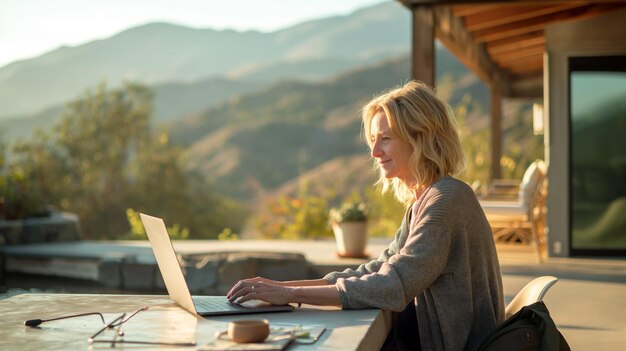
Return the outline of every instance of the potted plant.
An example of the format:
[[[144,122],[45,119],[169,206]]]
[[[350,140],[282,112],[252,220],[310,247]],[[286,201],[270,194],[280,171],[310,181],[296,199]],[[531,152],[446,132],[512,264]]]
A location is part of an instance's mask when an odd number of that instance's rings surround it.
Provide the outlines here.
[[[330,223],[334,233],[337,245],[337,253],[339,257],[360,258],[367,257],[365,250],[367,245],[368,227],[367,219],[368,219],[367,207],[361,202],[357,201],[343,203],[339,208],[332,208],[329,213]]]

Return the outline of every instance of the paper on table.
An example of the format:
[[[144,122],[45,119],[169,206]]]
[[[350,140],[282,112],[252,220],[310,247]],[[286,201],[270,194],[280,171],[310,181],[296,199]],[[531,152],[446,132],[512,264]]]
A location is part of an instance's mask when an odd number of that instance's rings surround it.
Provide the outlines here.
[[[221,350],[252,351],[280,351],[286,348],[286,347],[294,338],[293,334],[282,331],[271,331],[270,334],[264,342],[260,343],[235,343],[228,338],[226,331],[216,333],[216,336],[214,340],[198,348],[199,351],[216,351]]]
[[[308,324],[301,325],[297,324],[277,323],[272,323],[270,328],[274,333],[274,331],[281,332],[293,332],[296,337],[293,343],[304,344],[310,344],[315,343],[319,339],[321,335],[327,328],[323,325],[306,325]]]

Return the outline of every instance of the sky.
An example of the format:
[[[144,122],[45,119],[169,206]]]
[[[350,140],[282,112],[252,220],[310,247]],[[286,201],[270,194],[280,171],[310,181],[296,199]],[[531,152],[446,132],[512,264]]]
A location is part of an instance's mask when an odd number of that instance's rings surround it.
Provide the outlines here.
[[[35,57],[64,45],[75,46],[95,40],[109,37],[126,29],[151,22],[169,22],[196,28],[251,30],[269,32],[308,20],[337,15],[346,15],[357,9],[390,0],[135,0],[0,0],[0,68],[14,61]]]

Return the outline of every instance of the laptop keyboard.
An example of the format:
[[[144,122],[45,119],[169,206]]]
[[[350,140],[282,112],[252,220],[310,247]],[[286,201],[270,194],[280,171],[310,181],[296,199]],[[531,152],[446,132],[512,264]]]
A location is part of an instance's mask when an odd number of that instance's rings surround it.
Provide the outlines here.
[[[225,297],[213,298],[209,298],[193,297],[193,301],[196,308],[200,307],[203,311],[238,311],[245,308],[242,306],[230,303]]]

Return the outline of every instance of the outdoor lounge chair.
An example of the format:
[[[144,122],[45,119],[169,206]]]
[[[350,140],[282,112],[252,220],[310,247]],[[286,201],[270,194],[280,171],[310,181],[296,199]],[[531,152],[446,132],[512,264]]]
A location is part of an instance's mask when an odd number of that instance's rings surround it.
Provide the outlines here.
[[[521,182],[517,183],[513,181],[495,181],[490,184],[487,193],[479,198],[482,207],[493,230],[494,238],[499,242],[512,242],[535,245],[540,261],[545,253],[545,210],[546,188],[546,164],[541,160],[536,160],[527,168]]]
[[[541,276],[528,283],[514,298],[507,306],[505,312],[505,320],[481,342],[478,351],[525,350],[572,351],[567,342],[558,329],[548,310],[547,306],[542,301],[548,290],[557,282],[558,278],[550,276]]]
[[[507,306],[505,310],[505,320],[509,318],[523,307],[530,305],[536,302],[541,301],[547,292],[558,280],[558,278],[551,276],[541,276],[526,284]]]

